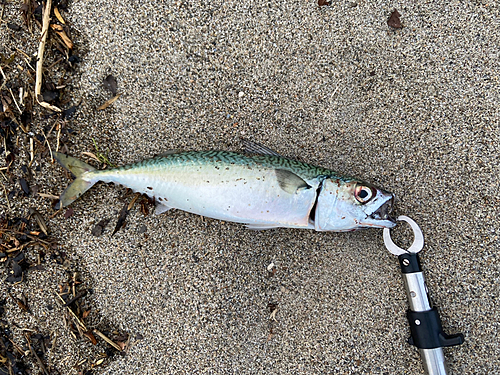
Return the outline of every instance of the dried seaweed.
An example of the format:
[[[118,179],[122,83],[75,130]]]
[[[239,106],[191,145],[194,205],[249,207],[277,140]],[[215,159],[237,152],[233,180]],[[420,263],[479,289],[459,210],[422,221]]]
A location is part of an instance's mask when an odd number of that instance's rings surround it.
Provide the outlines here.
[[[71,97],[72,91],[71,75],[80,61],[78,45],[71,35],[71,26],[66,23],[63,11],[67,9],[67,0],[50,0],[39,2],[32,0],[22,0],[20,6],[19,21],[11,20],[2,24],[4,31],[10,35],[0,59],[0,152],[2,159],[0,182],[0,190],[3,200],[0,210],[0,265],[4,270],[4,287],[10,292],[7,301],[0,301],[0,374],[58,374],[57,367],[46,358],[47,349],[56,343],[55,337],[28,325],[29,329],[22,327],[23,319],[18,319],[15,324],[2,320],[3,305],[9,303],[9,311],[17,313],[19,317],[28,316],[31,308],[35,311],[37,299],[27,300],[33,293],[31,283],[27,283],[34,273],[49,269],[44,262],[50,262],[72,274],[66,285],[62,285],[59,293],[65,313],[59,318],[68,320],[68,335],[85,338],[97,346],[96,351],[106,353],[97,357],[93,356],[77,367],[83,374],[94,365],[103,365],[113,354],[126,348],[127,340],[120,340],[106,324],[92,325],[98,312],[89,305],[91,290],[81,286],[82,282],[71,270],[76,267],[72,256],[68,257],[50,229],[51,219],[55,214],[46,200],[57,201],[55,191],[39,192],[42,183],[38,179],[51,159],[52,151],[68,152],[75,130],[70,128],[71,119],[77,112],[81,101]],[[39,54],[33,57],[30,48],[23,44],[31,34],[31,45],[38,45]],[[107,156],[96,149],[96,153],[104,163],[111,165]],[[16,217],[10,212],[21,207],[25,216]],[[94,328],[113,342],[113,346],[96,334]],[[58,314],[61,310],[48,305],[47,311]],[[60,212],[68,219],[72,213],[72,209]],[[108,222],[101,221],[101,234]],[[41,206],[32,203],[37,200]]]
[[[104,87],[109,90],[112,94],[112,96],[116,96],[117,92],[117,82],[115,78],[111,75],[108,75],[103,81]]]
[[[109,222],[110,220],[109,218],[101,220],[98,224],[96,224],[93,228],[91,232],[93,234],[91,235],[98,236],[96,237],[101,236],[105,228]]]
[[[129,204],[127,203],[126,203],[121,210],[118,218],[117,223],[114,230],[112,234],[112,236],[117,233],[120,229],[124,227],[126,222],[126,218],[129,212],[128,208]]]
[[[394,10],[390,16],[387,22],[389,24],[387,25],[396,29],[399,29],[403,27],[400,20],[400,13],[396,10]]]

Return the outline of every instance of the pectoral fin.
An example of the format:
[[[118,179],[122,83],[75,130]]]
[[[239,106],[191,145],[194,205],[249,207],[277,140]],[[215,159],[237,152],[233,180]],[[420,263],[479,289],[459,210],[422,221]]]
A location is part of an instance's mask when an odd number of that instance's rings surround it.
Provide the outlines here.
[[[280,188],[289,193],[290,194],[294,194],[303,189],[308,189],[312,187],[306,183],[307,182],[297,175],[287,170],[281,169],[275,169],[276,175]]]

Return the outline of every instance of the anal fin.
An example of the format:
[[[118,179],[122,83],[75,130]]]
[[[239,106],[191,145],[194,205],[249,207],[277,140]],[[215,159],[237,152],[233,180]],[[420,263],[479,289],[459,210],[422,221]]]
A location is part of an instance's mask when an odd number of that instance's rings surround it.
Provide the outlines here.
[[[248,229],[255,230],[261,230],[276,229],[281,227],[274,225],[276,224],[246,224],[246,226]]]
[[[155,209],[155,215],[159,215],[166,212],[171,209],[172,209],[172,207],[162,204],[161,204],[157,202]]]

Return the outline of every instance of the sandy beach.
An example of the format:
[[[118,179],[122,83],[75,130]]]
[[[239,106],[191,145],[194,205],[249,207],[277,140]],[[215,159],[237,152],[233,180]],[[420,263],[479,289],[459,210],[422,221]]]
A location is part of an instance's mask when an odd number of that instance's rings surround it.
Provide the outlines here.
[[[66,126],[74,130],[65,144],[69,153],[102,168],[81,152],[96,152],[94,141],[113,164],[123,165],[172,150],[241,149],[240,137],[264,144],[282,155],[359,177],[396,194],[395,214],[411,216],[422,228],[426,242],[421,257],[433,303],[438,306],[446,333],[464,333],[465,344],[444,350],[451,374],[496,374],[500,368],[499,315],[500,156],[499,6],[494,2],[335,1],[321,8],[316,1],[95,1],[73,0],[65,13],[80,62],[70,82],[72,103],[82,102]],[[82,374],[91,369],[105,344],[72,338],[63,317],[67,312],[53,293],[72,271],[79,272],[84,287],[92,291],[83,299],[91,309],[86,324],[90,327],[128,334],[128,347],[92,369],[92,374],[424,374],[419,352],[407,343],[409,329],[405,314],[408,304],[396,257],[385,250],[381,230],[372,229],[347,233],[327,233],[290,229],[251,232],[241,225],[213,220],[175,210],[159,215],[143,215],[138,205],[131,210],[125,227],[111,236],[121,208],[133,198],[121,187],[99,183],[71,206],[74,211],[67,219],[62,213],[49,220],[54,211],[49,200],[34,196],[10,201],[12,215],[25,215],[27,205],[38,208],[70,264],[47,263],[45,271],[32,271],[24,284],[2,286],[3,295],[25,293],[33,314],[19,314],[18,307],[9,299],[3,320],[57,337],[56,344],[47,354],[49,367],[63,374]],[[32,177],[43,193],[59,195],[71,181],[60,166],[46,158]],[[112,96],[102,83],[109,74],[116,78],[119,98],[105,110],[96,109]],[[386,23],[394,8],[401,14],[402,29],[391,28]],[[100,237],[91,234],[96,222],[112,219]],[[55,121],[35,116],[33,133]],[[7,5],[4,19],[19,18],[16,5]],[[400,244],[409,246],[408,230],[393,234]],[[17,169],[30,158],[23,150],[16,161]],[[22,343],[23,333],[16,327],[14,337]],[[20,143],[27,144],[29,135],[20,132]],[[29,54],[36,53],[36,43],[27,47]],[[0,210],[8,207],[2,192]],[[1,37],[6,39],[9,32],[3,24]],[[35,361],[31,373],[39,371]],[[276,272],[267,271],[272,262]]]

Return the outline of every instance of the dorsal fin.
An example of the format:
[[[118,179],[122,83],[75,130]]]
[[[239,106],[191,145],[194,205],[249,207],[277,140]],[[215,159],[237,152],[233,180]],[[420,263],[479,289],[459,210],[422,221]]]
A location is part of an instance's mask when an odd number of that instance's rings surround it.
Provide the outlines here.
[[[244,148],[244,151],[251,154],[256,154],[263,155],[276,156],[283,157],[275,151],[267,147],[255,142],[249,140],[244,138],[241,138],[242,143]]]
[[[298,191],[302,189],[308,189],[312,187],[306,183],[307,182],[297,175],[287,170],[281,169],[276,169],[275,171],[276,175],[280,188],[289,193],[294,195]]]

